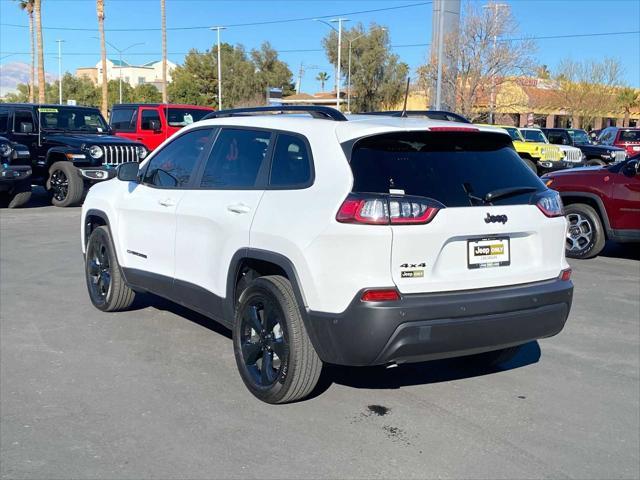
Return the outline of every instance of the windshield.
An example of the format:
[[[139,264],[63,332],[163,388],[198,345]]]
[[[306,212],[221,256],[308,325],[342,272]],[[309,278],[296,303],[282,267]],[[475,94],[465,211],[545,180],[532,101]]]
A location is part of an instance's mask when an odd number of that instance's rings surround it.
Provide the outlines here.
[[[500,127],[507,131],[513,141],[524,141],[524,140],[518,129],[514,127]]]
[[[534,191],[543,191],[545,187],[537,177],[524,163],[515,151],[506,136],[493,133],[471,133],[451,132],[445,133],[423,132],[398,132],[364,138],[354,145],[350,162],[354,179],[353,191],[360,193],[387,193],[422,196],[434,199],[449,207],[464,207],[484,205],[483,198],[490,192],[511,187],[529,187],[528,191],[496,199],[492,203],[501,205],[514,204],[528,204]]]
[[[526,140],[531,141],[543,143],[549,143],[543,132],[539,130],[521,130],[521,132],[524,136]]]
[[[175,127],[183,127],[191,124],[199,120],[213,110],[197,109],[189,108],[169,107],[166,113],[168,125]]]
[[[58,106],[54,107],[42,107],[37,109],[40,117],[40,123],[43,130],[53,130],[100,133],[108,132],[108,127],[99,110],[91,108],[84,108]]]
[[[588,135],[584,130],[568,130],[569,135],[570,135],[573,140],[574,144],[581,145],[589,144],[591,143]]]
[[[619,139],[620,142],[640,142],[640,130],[624,130],[620,132]]]

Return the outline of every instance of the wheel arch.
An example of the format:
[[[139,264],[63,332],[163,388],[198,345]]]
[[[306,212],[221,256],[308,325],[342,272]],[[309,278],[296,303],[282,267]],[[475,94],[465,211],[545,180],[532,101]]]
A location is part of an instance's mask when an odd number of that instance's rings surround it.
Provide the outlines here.
[[[83,250],[86,250],[87,243],[90,236],[93,231],[100,226],[105,226],[108,228],[109,232],[112,237],[108,215],[104,211],[96,209],[89,209],[84,216],[83,221]]]
[[[566,192],[559,192],[564,205],[569,205],[577,203],[582,203],[591,206],[596,212],[600,218],[603,224],[606,238],[610,238],[611,234],[611,227],[606,209],[600,197],[595,194],[584,192],[576,192],[568,191]]]

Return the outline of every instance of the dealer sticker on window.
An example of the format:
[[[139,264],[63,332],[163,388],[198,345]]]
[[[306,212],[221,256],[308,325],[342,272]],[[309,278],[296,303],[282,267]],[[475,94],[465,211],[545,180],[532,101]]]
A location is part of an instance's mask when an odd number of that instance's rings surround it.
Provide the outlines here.
[[[506,266],[510,265],[510,242],[509,238],[486,238],[488,239],[472,240],[468,240],[468,268],[472,269],[492,267]]]

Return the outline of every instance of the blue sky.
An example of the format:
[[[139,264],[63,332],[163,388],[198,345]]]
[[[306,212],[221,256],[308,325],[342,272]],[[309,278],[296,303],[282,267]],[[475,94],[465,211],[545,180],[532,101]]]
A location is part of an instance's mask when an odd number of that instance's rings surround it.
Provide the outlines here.
[[[323,0],[255,1],[167,0],[167,28],[247,23],[303,17],[321,16],[423,3],[419,0]],[[547,36],[640,30],[640,0],[501,0],[509,4],[520,26],[519,31],[522,36]],[[258,47],[264,40],[272,43],[296,75],[301,62],[309,66],[303,79],[302,91],[313,92],[320,90],[315,77],[322,70],[334,73],[321,48],[321,40],[328,30],[325,25],[309,20],[280,24],[231,27],[223,31],[223,41],[242,44],[248,49]],[[63,70],[73,72],[78,66],[93,66],[99,59],[99,42],[91,37],[98,34],[94,0],[43,0],[43,27],[58,27],[96,29],[92,31],[44,30],[46,72],[57,74],[57,39],[63,39]],[[607,55],[617,58],[623,63],[625,83],[640,88],[640,34],[539,40],[536,59],[554,69],[563,58],[582,59],[600,59]],[[388,27],[395,52],[413,68],[423,63],[428,55],[428,46],[400,46],[430,43],[432,5],[418,5],[407,8],[348,15],[349,25],[374,22]],[[28,25],[27,17],[13,0],[0,0],[0,56],[5,88],[16,62],[29,62],[29,50],[28,29],[12,27],[6,24]],[[106,0],[106,29],[158,28],[160,23],[159,0]],[[111,31],[106,38],[121,49],[138,42],[144,45],[133,48],[123,57],[131,63],[140,64],[160,58],[160,31]],[[207,49],[215,40],[214,31],[193,30],[168,31],[169,59],[180,64],[184,55],[190,48]],[[117,58],[114,51],[108,49],[109,56]],[[310,50],[304,52],[287,50]]]

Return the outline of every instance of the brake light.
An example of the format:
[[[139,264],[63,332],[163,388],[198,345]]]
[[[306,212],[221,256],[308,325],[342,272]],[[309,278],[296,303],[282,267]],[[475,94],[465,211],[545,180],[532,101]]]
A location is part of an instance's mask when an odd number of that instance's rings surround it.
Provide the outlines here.
[[[550,217],[554,217],[563,216],[564,214],[563,206],[561,198],[558,192],[553,190],[547,190],[536,196],[536,205],[545,216]]]
[[[396,301],[400,300],[400,296],[397,290],[395,289],[378,289],[368,290],[364,291],[361,297],[361,301],[366,302]]]
[[[441,127],[431,127],[430,126],[429,131],[436,132],[477,132],[481,131],[477,128],[469,127],[447,127],[443,126]]]
[[[566,269],[562,270],[559,276],[560,280],[565,281],[569,281],[571,277],[572,271],[571,267]]]
[[[425,224],[430,222],[444,205],[434,200],[422,197],[408,196],[368,195],[350,194],[341,206],[336,216],[337,221],[343,223],[354,223],[379,225],[398,224]]]

